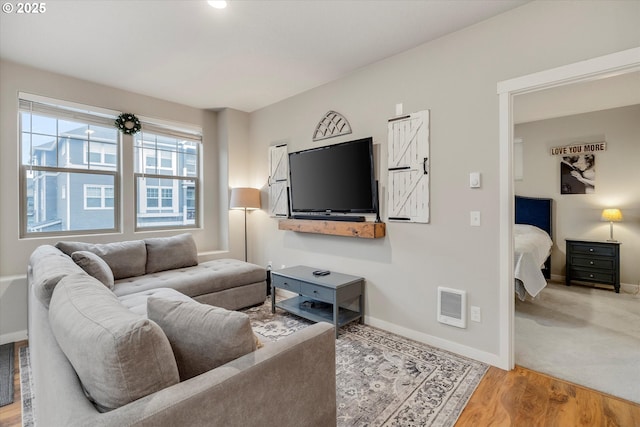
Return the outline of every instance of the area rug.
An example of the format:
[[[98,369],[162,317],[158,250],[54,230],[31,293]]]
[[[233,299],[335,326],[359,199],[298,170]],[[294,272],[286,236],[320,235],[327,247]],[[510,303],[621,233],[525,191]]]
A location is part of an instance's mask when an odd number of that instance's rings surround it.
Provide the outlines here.
[[[488,368],[485,364],[389,333],[369,326],[353,323],[342,328],[336,343],[337,426],[453,426]],[[278,309],[275,314],[271,314],[271,303],[245,310],[251,319],[254,331],[268,339],[276,341],[308,326],[312,323]]]
[[[4,406],[13,403],[14,389],[13,381],[14,367],[14,343],[8,343],[0,346],[0,406]]]
[[[485,364],[368,326],[354,323],[341,328],[336,344],[337,425],[343,427],[351,426],[386,427],[428,426],[439,427],[454,426],[460,414],[488,368]],[[271,314],[271,306],[269,302],[261,306],[244,310],[250,317],[254,331],[268,340],[276,341],[292,334],[310,325],[308,321],[278,309],[275,314]],[[29,347],[20,348],[20,363],[23,427],[34,427],[33,408],[35,398],[32,394],[29,360]]]
[[[21,398],[22,427],[33,427],[35,423],[33,408],[34,398],[32,389],[31,376],[30,355],[28,346],[22,346],[19,350],[20,376]]]

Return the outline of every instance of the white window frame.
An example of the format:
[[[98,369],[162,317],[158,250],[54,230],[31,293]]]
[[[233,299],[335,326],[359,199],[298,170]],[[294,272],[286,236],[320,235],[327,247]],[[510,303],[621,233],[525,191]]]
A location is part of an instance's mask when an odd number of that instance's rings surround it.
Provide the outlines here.
[[[83,184],[84,210],[105,210],[114,209],[113,205],[112,207],[106,205],[106,201],[108,198],[106,195],[106,190],[108,189],[112,190],[112,194],[115,195],[115,190],[112,185],[92,184]],[[99,207],[94,207],[88,206],[87,202],[89,197],[87,196],[88,188],[96,188],[100,190],[100,194],[99,198],[101,202]],[[115,197],[110,197],[114,199],[114,207],[115,205]]]
[[[20,238],[36,238],[50,236],[79,235],[87,235],[99,233],[115,233],[120,231],[120,186],[121,154],[122,138],[119,132],[115,141],[117,160],[115,165],[107,164],[114,170],[106,170],[100,165],[96,164],[97,169],[92,169],[89,163],[86,168],[80,167],[73,167],[61,166],[62,159],[56,154],[56,165],[41,166],[37,164],[30,154],[30,164],[23,164],[25,142],[22,137],[28,134],[30,138],[37,134],[29,124],[29,132],[23,132],[23,113],[52,118],[59,121],[69,120],[84,124],[106,127],[113,126],[113,122],[119,113],[112,110],[64,101],[21,92],[18,94],[19,102],[18,116],[20,125],[18,140],[20,155],[19,160],[20,178]],[[66,203],[66,217],[53,219],[36,225],[29,226],[28,215],[29,215],[28,204],[29,195],[28,182],[38,171],[45,176],[53,176],[61,174],[94,176],[99,175],[112,176],[114,206],[108,209],[113,210],[113,227],[90,229],[72,229],[70,222],[71,197],[69,193],[70,189],[68,182],[61,185],[61,190],[60,200]],[[68,229],[60,231],[38,231],[54,223],[64,223]],[[43,192],[33,196],[34,210],[47,201]],[[50,135],[56,142],[56,150],[60,149],[57,145],[66,136],[57,130],[55,135]],[[61,155],[69,157],[69,149]],[[86,197],[81,204],[86,207]]]
[[[146,214],[152,211],[158,211],[158,213],[174,212],[174,206],[178,206],[178,203],[174,203],[174,198],[175,193],[174,189],[175,185],[170,186],[154,185],[144,185],[141,191],[141,197],[147,207],[146,211],[142,212]],[[152,199],[157,199],[158,205],[154,207],[149,207],[148,202],[149,198],[148,193],[149,190],[157,190],[157,196]],[[163,190],[169,190],[173,193],[170,199],[172,203],[168,206],[164,206],[162,202],[168,198],[163,197]],[[175,212],[178,212],[177,208]]]
[[[135,231],[182,229],[200,228],[200,212],[200,163],[202,154],[201,129],[183,129],[177,126],[147,121],[145,118],[142,122],[142,131],[139,138],[134,137],[134,150],[139,150],[134,157],[136,158],[134,176],[135,210]],[[196,144],[196,158],[194,168],[184,165],[180,168],[178,157],[181,153],[177,148],[173,151],[161,142],[157,141],[155,147],[150,147],[145,139],[145,133],[154,135],[152,139],[158,137],[168,137]],[[172,214],[177,218],[182,214],[183,225],[177,224],[173,221],[152,223],[154,225],[141,225],[140,218],[161,218]],[[156,188],[158,192],[158,207],[147,207],[147,188]],[[186,191],[187,182],[193,182],[193,202],[193,209],[188,206]],[[163,190],[172,190],[171,206],[163,206]],[[171,185],[146,185],[149,179],[166,180],[171,180]],[[155,157],[155,166],[147,166],[148,158]],[[162,165],[162,158],[170,161],[170,165]],[[192,210],[194,218],[189,217]],[[165,154],[170,153],[170,157]]]

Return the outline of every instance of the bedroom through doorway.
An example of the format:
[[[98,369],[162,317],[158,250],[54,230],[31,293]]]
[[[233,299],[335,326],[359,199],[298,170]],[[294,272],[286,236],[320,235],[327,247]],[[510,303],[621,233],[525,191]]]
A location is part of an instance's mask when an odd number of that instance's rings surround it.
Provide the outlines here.
[[[560,118],[583,116],[586,120],[593,111],[608,111],[612,114],[640,114],[640,92],[632,90],[640,85],[640,49],[632,49],[625,58],[614,58],[607,64],[603,61],[589,72],[579,71],[575,64],[561,68],[556,81],[550,77],[554,70],[547,72],[547,80],[533,78],[528,81],[509,81],[508,100],[513,108],[509,118],[513,131],[509,136],[509,151],[516,155],[509,166],[509,197],[520,196],[548,198],[552,200],[552,233],[551,270],[545,284],[522,300],[514,295],[515,284],[507,286],[511,301],[503,301],[509,310],[510,330],[502,335],[511,335],[508,343],[511,350],[510,365],[515,364],[630,400],[640,404],[640,373],[635,367],[640,357],[640,298],[638,286],[623,286],[619,295],[609,286],[564,286],[565,239],[570,237],[563,231],[569,228],[566,224],[567,218],[558,217],[558,203],[566,213],[566,198],[585,197],[595,205],[606,203],[592,195],[564,195],[559,187],[560,167],[554,163],[553,170],[548,170],[548,180],[536,180],[530,165],[537,165],[535,156],[547,157],[541,162],[550,162],[549,148],[557,142],[547,133],[537,137],[531,131],[546,126],[563,126]],[[634,232],[626,235],[628,250],[640,246],[640,235]],[[593,225],[598,234],[606,224],[597,223]],[[513,268],[514,247],[510,246],[511,272]],[[509,239],[513,238],[514,231],[508,230]],[[514,146],[512,140],[518,140],[519,146]],[[617,100],[614,95],[617,91],[620,95]]]

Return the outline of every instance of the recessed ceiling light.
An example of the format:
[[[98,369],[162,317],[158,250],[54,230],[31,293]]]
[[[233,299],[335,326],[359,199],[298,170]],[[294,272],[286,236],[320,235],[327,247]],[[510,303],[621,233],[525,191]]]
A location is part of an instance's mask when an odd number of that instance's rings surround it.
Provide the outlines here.
[[[227,7],[227,1],[221,0],[223,1],[217,1],[211,0],[207,3],[211,6],[217,9],[223,9]]]

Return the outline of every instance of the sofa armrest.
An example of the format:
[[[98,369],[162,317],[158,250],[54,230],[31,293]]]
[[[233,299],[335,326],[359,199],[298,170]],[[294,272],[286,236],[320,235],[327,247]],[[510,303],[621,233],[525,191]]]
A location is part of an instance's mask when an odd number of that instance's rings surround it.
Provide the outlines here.
[[[78,417],[73,421],[79,425],[110,426],[206,425],[217,426],[263,426],[267,425],[290,426],[336,426],[335,335],[333,326],[327,323],[317,323],[277,342],[269,343],[258,350],[201,375],[162,390],[107,413]]]

